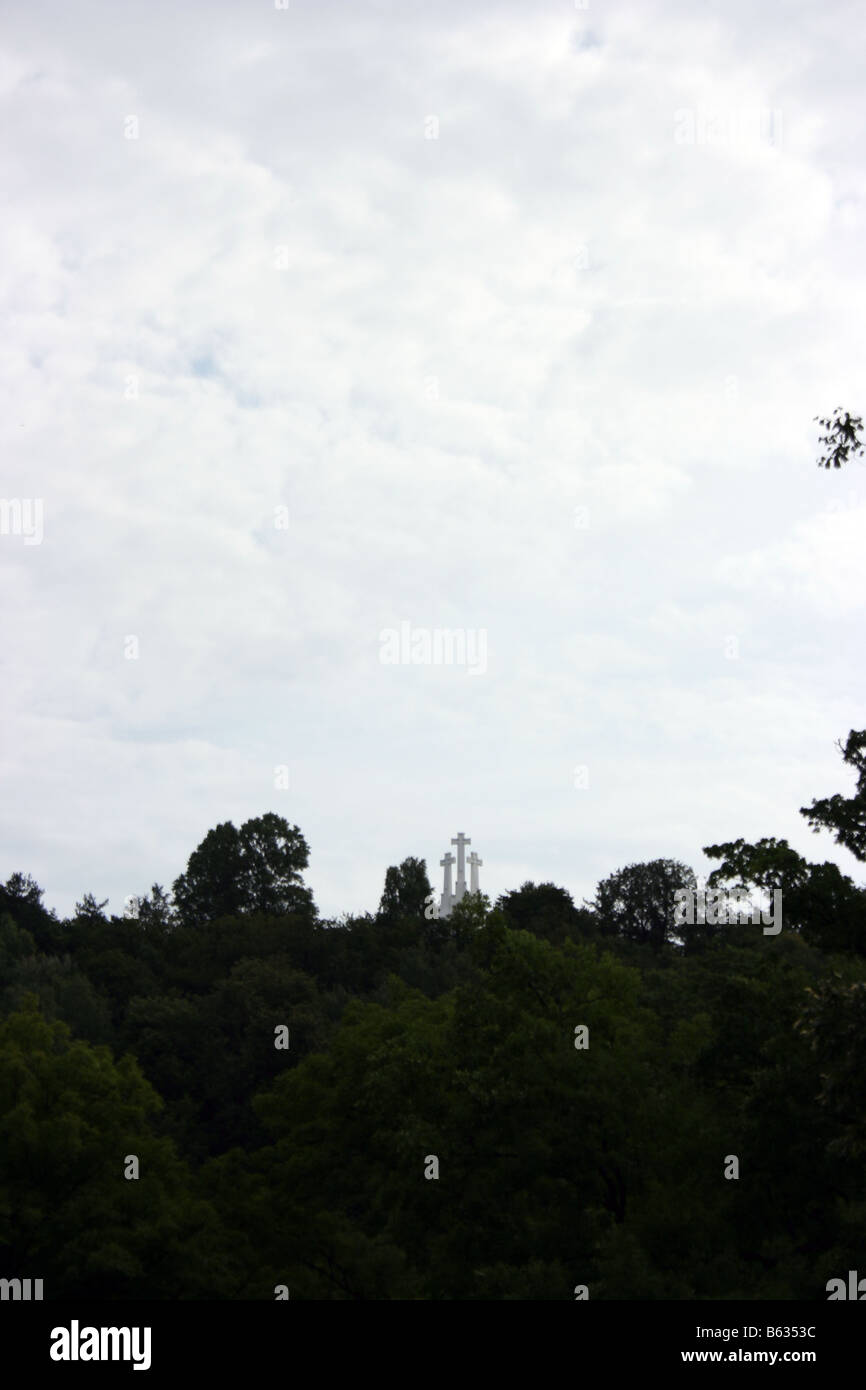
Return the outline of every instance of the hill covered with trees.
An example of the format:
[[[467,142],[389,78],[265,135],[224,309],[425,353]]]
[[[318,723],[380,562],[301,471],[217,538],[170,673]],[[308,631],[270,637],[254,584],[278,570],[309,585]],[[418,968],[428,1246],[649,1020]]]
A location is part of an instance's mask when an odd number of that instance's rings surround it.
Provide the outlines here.
[[[556,884],[527,882],[497,900],[470,894],[447,919],[424,916],[430,885],[421,859],[388,868],[378,913],[322,921],[303,875],[310,854],[301,830],[270,812],[239,827],[223,823],[207,834],[168,893],[158,884],[116,918],[88,892],[65,921],[43,907],[41,887],[20,871],[0,887],[0,1272],[7,1278],[42,1277],[47,1298],[273,1299],[280,1288],[294,1299],[573,1299],[577,1289],[594,1299],[824,1299],[826,1282],[858,1267],[866,1241],[866,890],[829,863],[810,863],[780,839],[706,846],[717,865],[706,886],[760,905],[782,890],[781,931],[748,920],[717,922],[709,907],[684,924],[676,909],[683,891],[701,897],[691,868],[672,859],[629,865],[611,874],[581,906]],[[854,794],[817,800],[801,814],[866,860],[866,731],[851,731],[841,752],[858,777]]]

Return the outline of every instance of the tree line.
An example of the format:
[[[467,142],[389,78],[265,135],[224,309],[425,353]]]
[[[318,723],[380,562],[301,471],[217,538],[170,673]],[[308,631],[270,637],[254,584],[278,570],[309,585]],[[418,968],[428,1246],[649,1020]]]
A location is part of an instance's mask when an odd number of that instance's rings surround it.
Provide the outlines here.
[[[323,921],[303,877],[310,853],[301,830],[270,812],[239,827],[223,823],[207,834],[168,893],[158,884],[116,917],[88,892],[64,920],[44,907],[40,886],[19,871],[0,890],[0,1270],[5,1278],[43,1277],[47,1297],[261,1299],[285,1285],[294,1299],[569,1299],[580,1284],[596,1299],[814,1298],[863,1258],[866,1137],[866,891],[829,862],[811,863],[778,838],[706,846],[714,884],[758,897],[782,889],[784,929],[775,937],[748,923],[675,925],[674,894],[697,883],[692,869],[673,858],[629,865],[608,876],[580,906],[557,884],[528,882],[496,899],[469,894],[446,920],[424,917],[430,884],[421,858],[388,868],[378,912]],[[866,860],[866,731],[851,731],[841,753],[858,778],[854,794],[817,798],[801,814]],[[137,1156],[139,1178],[124,1176],[128,1156]],[[729,1156],[738,1157],[739,1177],[724,1177]]]

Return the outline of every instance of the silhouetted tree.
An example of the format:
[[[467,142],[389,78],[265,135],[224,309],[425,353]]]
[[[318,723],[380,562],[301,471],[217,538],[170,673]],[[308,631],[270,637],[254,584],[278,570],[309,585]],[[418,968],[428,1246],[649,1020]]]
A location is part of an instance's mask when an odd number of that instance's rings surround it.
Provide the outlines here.
[[[668,858],[626,866],[599,883],[592,904],[602,933],[614,934],[631,941],[649,944],[657,951],[672,937],[675,917],[675,891],[684,888],[694,890],[697,884],[694,872],[684,864]]]
[[[853,417],[849,414],[842,415],[841,407],[837,407],[832,418],[814,417],[827,433],[820,437],[820,443],[826,446],[826,452],[818,461],[818,465],[829,469],[831,465],[837,468],[841,467],[842,462],[847,462],[850,455],[856,456],[864,453],[864,445],[857,436],[864,426],[861,417]]]
[[[866,730],[857,731],[851,730],[844,748],[838,743],[844,762],[855,768],[858,774],[857,789],[853,797],[845,798],[839,794],[827,798],[813,800],[811,807],[800,808],[800,813],[806,817],[814,833],[822,829],[832,830],[837,843],[844,845],[859,861],[866,861]]]
[[[308,865],[309,853],[307,844],[299,829],[272,812],[243,823],[239,831],[231,822],[222,823],[209,832],[190,857],[186,872],[180,875],[173,885],[174,900],[182,925],[193,925],[214,921],[222,917],[258,913],[280,916],[298,912],[316,915],[311,893],[302,883],[301,871]]]
[[[526,880],[519,890],[513,890],[499,897],[496,904],[506,915],[512,929],[524,930],[558,943],[567,939],[591,934],[594,923],[592,913],[583,908],[577,909],[568,890],[549,882],[539,884]]]
[[[427,873],[426,862],[410,855],[398,865],[387,868],[384,889],[378,910],[380,916],[391,918],[406,916],[423,918],[425,903],[432,890]]]
[[[0,889],[0,913],[8,912],[18,926],[31,933],[40,950],[50,950],[56,944],[59,924],[55,913],[44,908],[42,904],[43,891],[31,875],[15,871]]]
[[[866,893],[829,861],[819,864],[810,863],[784,840],[767,836],[752,845],[742,840],[704,847],[704,854],[711,859],[721,859],[722,863],[709,875],[708,886],[749,891],[755,889],[770,898],[777,889],[782,892],[782,919],[784,929],[803,932],[804,938],[826,950],[856,951],[866,954]]]

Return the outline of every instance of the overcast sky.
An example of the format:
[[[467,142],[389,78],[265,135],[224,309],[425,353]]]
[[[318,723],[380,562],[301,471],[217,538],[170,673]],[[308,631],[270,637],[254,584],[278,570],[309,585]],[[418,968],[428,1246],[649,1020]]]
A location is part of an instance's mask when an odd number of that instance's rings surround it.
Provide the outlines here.
[[[858,4],[810,3],[427,0],[148,0],[148,4],[19,2],[3,6],[0,40],[2,127],[0,496],[30,502],[2,536],[2,877],[30,871],[61,915],[89,890],[121,914],[125,895],[172,883],[210,827],[274,811],[301,827],[311,849],[307,880],[324,916],[376,909],[388,865],[418,854],[441,887],[440,858],[459,830],[482,856],[481,885],[493,897],[530,879],[565,885],[578,901],[622,865],[669,855],[706,872],[705,844],[774,834],[862,879],[855,861],[797,813],[811,798],[854,789],[834,742],[866,724],[866,463],[819,471],[817,414],[864,410],[864,33]],[[465,661],[412,663],[439,629],[463,635]]]

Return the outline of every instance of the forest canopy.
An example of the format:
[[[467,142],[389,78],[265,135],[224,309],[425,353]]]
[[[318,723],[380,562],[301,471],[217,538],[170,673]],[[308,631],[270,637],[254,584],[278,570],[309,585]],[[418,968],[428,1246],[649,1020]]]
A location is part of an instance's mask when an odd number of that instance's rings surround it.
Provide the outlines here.
[[[323,921],[303,877],[310,851],[300,829],[270,812],[237,828],[227,821],[208,832],[169,892],[156,883],[118,918],[87,891],[66,920],[45,908],[40,885],[18,870],[0,888],[0,1266],[7,1278],[43,1276],[46,1297],[271,1299],[281,1285],[296,1299],[570,1299],[581,1285],[596,1299],[822,1299],[827,1281],[863,1261],[866,1175],[866,891],[831,862],[809,862],[782,839],[735,840],[704,847],[717,866],[701,890],[689,865],[667,858],[615,869],[581,905],[555,883],[527,881],[497,898],[468,894],[447,919],[425,915],[430,880],[420,857],[387,868],[378,912]],[[851,731],[841,753],[858,778],[854,794],[818,798],[800,814],[866,860],[866,731]],[[781,891],[782,929],[771,936],[748,919],[726,921],[704,907],[712,890],[762,902]],[[688,922],[674,912],[683,897],[699,906]]]

